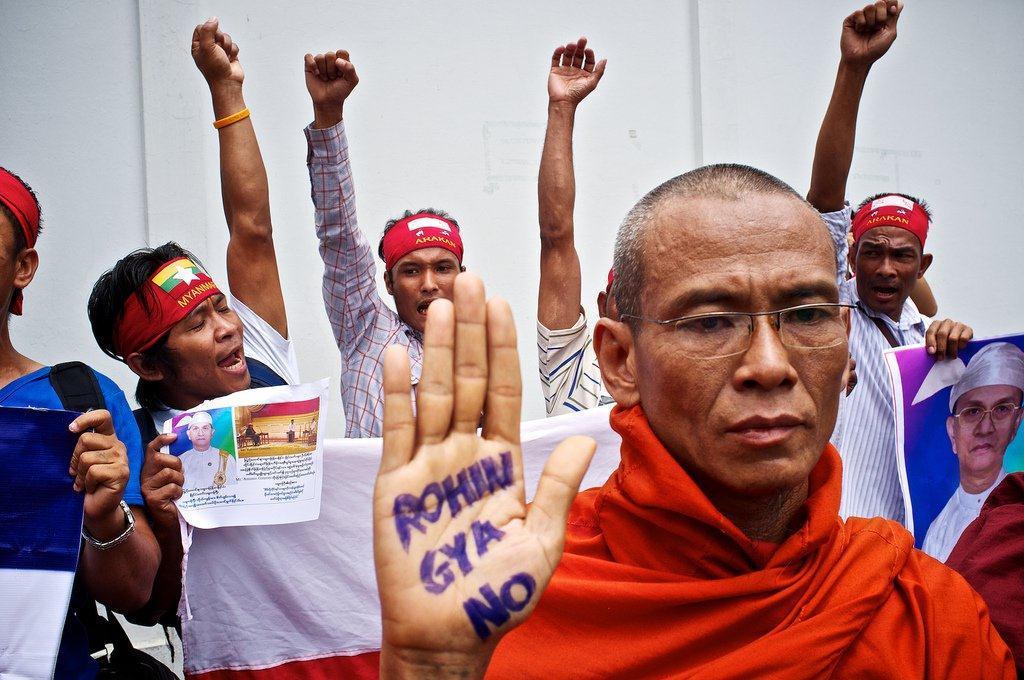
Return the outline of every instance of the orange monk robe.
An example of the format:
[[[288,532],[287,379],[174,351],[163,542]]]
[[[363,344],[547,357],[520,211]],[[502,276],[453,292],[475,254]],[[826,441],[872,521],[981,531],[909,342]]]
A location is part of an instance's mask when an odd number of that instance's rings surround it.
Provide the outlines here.
[[[837,452],[829,445],[810,476],[809,496],[791,534],[779,545],[754,542],[720,514],[654,435],[640,407],[612,412],[612,425],[623,437],[621,465],[603,487],[579,493],[571,511],[564,556],[532,617],[500,642],[489,669],[488,678],[819,678],[1015,678],[1010,652],[992,626],[984,603],[958,574],[913,548],[913,539],[899,524],[883,519],[841,521],[838,515],[842,472]]]

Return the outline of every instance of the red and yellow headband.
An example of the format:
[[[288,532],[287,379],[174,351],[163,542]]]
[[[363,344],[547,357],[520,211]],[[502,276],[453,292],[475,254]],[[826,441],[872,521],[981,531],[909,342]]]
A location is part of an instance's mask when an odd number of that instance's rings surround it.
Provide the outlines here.
[[[181,257],[162,264],[145,283],[128,298],[116,327],[114,337],[116,350],[122,358],[148,349],[158,342],[171,328],[208,298],[222,293],[208,274],[188,258]],[[147,305],[142,304],[145,295]]]
[[[14,226],[22,231],[27,248],[34,248],[39,233],[39,213],[36,202],[31,194],[17,178],[6,170],[0,169],[0,202],[10,210],[18,223]],[[22,289],[15,289],[9,310],[12,314],[21,315],[23,310],[23,293]]]
[[[907,230],[917,237],[923,249],[926,240],[929,227],[928,217],[923,208],[914,201],[898,195],[888,195],[876,199],[859,210],[853,218],[852,233],[855,241],[859,241],[866,232],[876,227],[891,226]]]
[[[385,234],[383,241],[383,252],[386,270],[390,271],[405,255],[416,250],[436,247],[446,249],[453,253],[461,264],[463,257],[463,244],[457,227],[454,222],[430,213],[419,213],[400,220]]]

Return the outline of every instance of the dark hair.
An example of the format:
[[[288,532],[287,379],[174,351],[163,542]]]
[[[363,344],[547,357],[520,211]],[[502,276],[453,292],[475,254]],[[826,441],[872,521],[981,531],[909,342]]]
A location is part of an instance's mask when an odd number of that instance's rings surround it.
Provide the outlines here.
[[[432,208],[426,208],[415,211],[406,210],[400,217],[388,220],[385,225],[384,230],[379,241],[378,254],[381,260],[385,260],[383,247],[384,239],[389,231],[400,221],[418,214],[427,214],[436,216],[444,219],[452,223],[455,227],[456,231],[460,231],[459,223],[445,211]]]
[[[12,255],[16,255],[28,245],[26,241],[18,220],[10,209],[2,203],[0,203],[0,215],[3,215],[10,224],[13,230],[14,238],[14,243]],[[36,210],[40,213],[39,233],[42,233],[42,221],[41,217],[42,213],[39,201],[37,195],[28,183],[15,173],[0,166],[0,169],[12,175],[25,188],[32,198],[35,204]]]
[[[636,318],[642,314],[643,289],[645,281],[645,256],[647,231],[659,205],[668,198],[712,197],[733,201],[748,193],[779,194],[791,197],[803,204],[818,217],[825,235],[828,231],[818,212],[791,186],[767,172],[742,164],[716,164],[701,167],[668,180],[645,195],[629,212],[620,226],[616,237],[614,253],[614,280],[609,296],[614,298],[620,316],[636,331],[640,325]],[[829,237],[829,242],[834,250],[835,245]]]
[[[924,200],[911,195],[897,192],[881,192],[873,195],[863,200],[857,207],[853,214],[860,212],[865,206],[878,199],[887,196],[898,196],[912,201],[920,206],[931,224],[932,220],[932,213],[930,208]]]
[[[201,266],[200,260],[176,243],[169,242],[155,248],[141,248],[130,253],[121,259],[109,270],[103,273],[94,285],[88,301],[88,315],[94,336],[99,346],[107,355],[119,360],[125,360],[116,349],[115,331],[126,303],[130,296],[139,292],[160,266],[171,260],[185,256]],[[167,334],[152,347],[141,353],[144,359],[158,365],[174,376],[175,370],[170,353],[166,346]],[[136,389],[136,399],[141,406],[148,409],[156,409],[162,407],[155,390],[155,384],[140,379]],[[144,295],[137,295],[144,310],[150,313],[153,302]]]

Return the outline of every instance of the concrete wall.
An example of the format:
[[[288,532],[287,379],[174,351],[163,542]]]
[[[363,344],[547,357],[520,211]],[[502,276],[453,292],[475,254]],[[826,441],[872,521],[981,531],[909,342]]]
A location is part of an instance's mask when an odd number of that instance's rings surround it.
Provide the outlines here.
[[[0,163],[22,174],[41,194],[46,230],[40,244],[43,266],[27,297],[27,317],[15,321],[14,338],[21,350],[46,363],[80,357],[133,388],[129,372],[97,351],[84,312],[88,292],[99,273],[129,249],[174,238],[199,253],[222,276],[226,231],[220,204],[216,138],[206,86],[189,58],[189,42],[193,25],[215,14],[240,45],[249,103],[270,176],[273,215],[290,321],[304,379],[338,378],[339,360],[320,299],[320,262],[316,250],[301,128],[312,118],[301,70],[304,52],[347,48],[362,79],[346,110],[361,225],[375,243],[385,220],[407,208],[444,207],[464,225],[468,266],[483,275],[491,293],[509,298],[518,319],[525,386],[524,417],[542,416],[534,336],[537,270],[536,177],[545,120],[547,64],[553,46],[584,33],[609,65],[605,79],[580,110],[576,135],[578,241],[584,269],[584,298],[593,317],[592,298],[603,285],[616,225],[635,200],[656,183],[704,162],[731,160],[763,166],[803,189],[807,184],[813,145],[838,61],[838,28],[851,7],[841,2],[767,4],[753,0],[692,0],[688,2],[595,2],[584,7],[534,2],[250,2],[22,2],[0,0]],[[1022,134],[1016,113],[1024,103],[1019,73],[1024,65],[1024,43],[1014,31],[1024,22],[1024,3],[981,1],[968,12],[950,0],[932,0],[908,6],[894,50],[873,71],[863,107],[850,199],[890,188],[925,195],[935,208],[933,282],[943,315],[963,317],[985,335],[1019,329],[1022,304],[1012,285],[1021,237]],[[335,388],[329,436],[340,435],[342,418]]]

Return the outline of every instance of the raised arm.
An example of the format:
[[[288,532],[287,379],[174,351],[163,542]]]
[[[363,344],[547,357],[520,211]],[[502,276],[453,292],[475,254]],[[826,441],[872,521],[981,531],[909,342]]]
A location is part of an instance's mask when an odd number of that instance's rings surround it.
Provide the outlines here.
[[[230,235],[227,251],[227,269],[231,294],[272,326],[284,337],[288,335],[286,313],[273,240],[267,177],[251,118],[247,117],[218,129],[223,206]],[[210,87],[215,119],[220,120],[246,109],[242,91],[244,74],[238,58],[238,47],[227,34],[220,30],[218,20],[214,18],[196,27],[193,34],[191,50],[194,61]]]
[[[843,23],[840,45],[841,58],[831,99],[819,132],[815,150],[810,188],[806,199],[822,213],[838,211],[845,206],[847,181],[853,157],[857,117],[862,94],[868,73],[873,63],[885,54],[896,38],[896,25],[903,6],[899,0],[879,0],[848,16]]]
[[[586,38],[580,38],[577,42],[557,47],[553,55],[548,81],[549,104],[547,129],[539,172],[538,192],[541,247],[541,268],[538,307],[538,320],[546,329],[557,330],[570,328],[578,321],[581,305],[581,275],[579,259],[575,248],[573,216],[575,192],[572,146],[572,137],[576,107],[596,87],[604,72],[606,60],[595,63],[594,51],[586,47]]]
[[[344,103],[360,81],[347,51],[339,50],[316,55],[306,54],[304,58],[305,83],[313,104],[314,122],[305,129],[308,146],[307,159],[319,249],[324,264],[323,281],[323,300],[339,347],[343,353],[356,350],[359,336],[386,308],[377,291],[374,251],[357,223],[354,187],[343,115]]]

